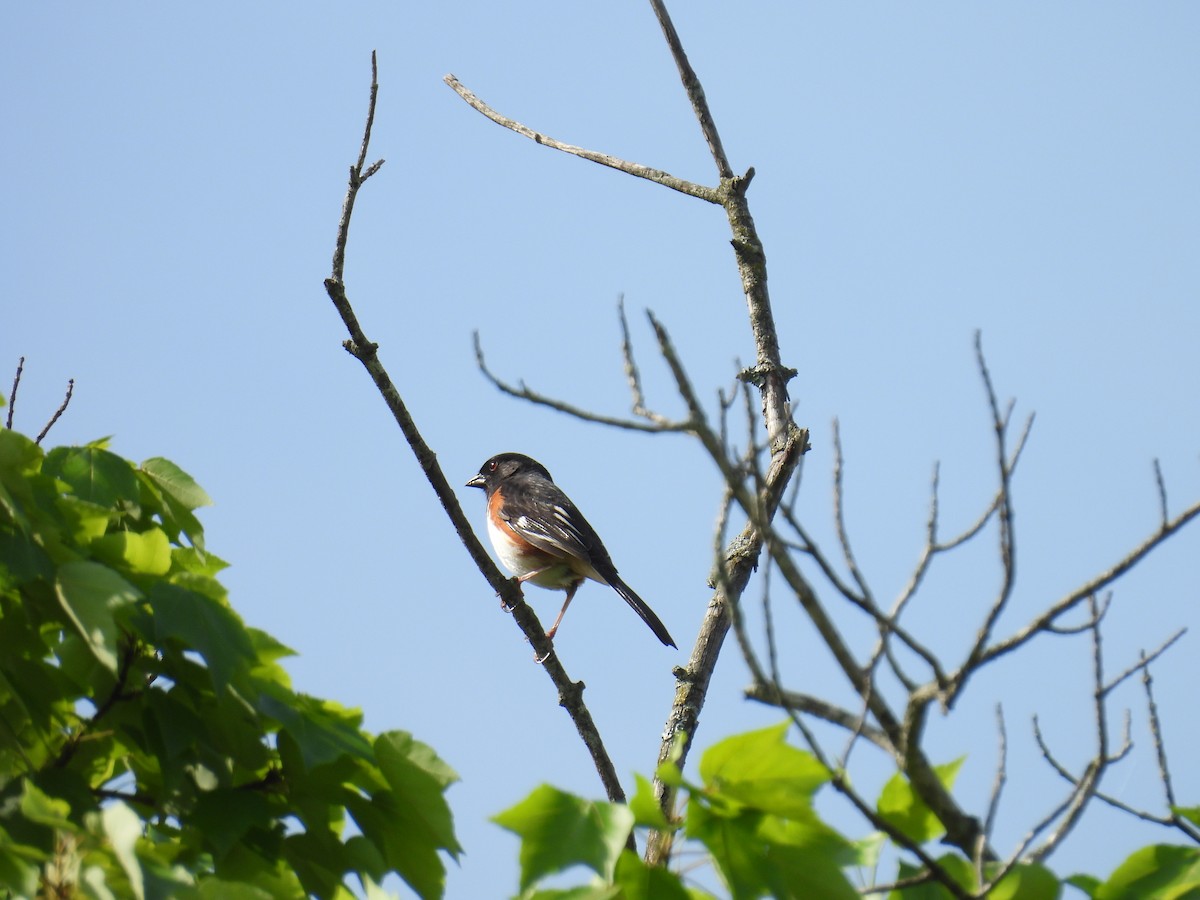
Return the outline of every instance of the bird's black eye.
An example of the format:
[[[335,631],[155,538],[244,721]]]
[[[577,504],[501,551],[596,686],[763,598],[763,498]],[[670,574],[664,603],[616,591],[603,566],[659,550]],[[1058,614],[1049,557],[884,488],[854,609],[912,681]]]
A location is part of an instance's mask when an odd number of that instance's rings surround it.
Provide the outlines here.
[[[487,467],[489,471],[495,471],[497,467],[497,463],[493,461],[489,462]]]

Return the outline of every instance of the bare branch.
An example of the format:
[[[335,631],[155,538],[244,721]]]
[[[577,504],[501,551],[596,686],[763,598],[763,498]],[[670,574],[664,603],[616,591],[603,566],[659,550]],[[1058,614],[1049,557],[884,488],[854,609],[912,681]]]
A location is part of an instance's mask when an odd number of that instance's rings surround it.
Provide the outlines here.
[[[786,542],[786,546],[810,557],[821,570],[822,574],[841,595],[856,606],[865,610],[868,606],[867,601],[848,584],[842,580],[830,562],[797,518],[791,505],[783,509],[784,519],[796,532],[801,541],[800,545]]]
[[[845,523],[843,480],[844,460],[840,438],[840,430],[838,421],[835,417],[832,424],[832,437],[834,453],[833,497],[836,531],[846,565],[857,585],[864,604],[877,608],[872,594],[860,570],[853,552]]]
[[[1159,460],[1156,458],[1153,463],[1157,488],[1159,497],[1161,522],[1162,527],[1166,527],[1169,520],[1167,494],[1164,479]]]
[[[74,379],[69,379],[65,395],[63,401],[35,439],[35,444],[40,444],[54,425],[65,411],[73,395]]]
[[[6,429],[12,430],[12,426],[16,399],[25,361],[25,357],[21,355],[14,377],[10,394],[8,410],[6,418]]]
[[[992,645],[980,655],[978,663],[982,664],[1013,651],[1049,628],[1062,615],[1105,588],[1129,571],[1158,546],[1185,526],[1200,514],[1200,501],[1169,521],[1163,524],[1137,547],[1109,569],[1085,583],[1055,603],[1013,635]]]
[[[1004,496],[1003,489],[997,491],[991,502],[976,521],[957,536],[947,541],[939,541],[935,542],[936,549],[940,552],[948,551],[953,549],[976,536],[990,520],[999,508]],[[1020,436],[1008,462],[1008,470],[1010,478],[1016,468],[1031,431],[1035,416],[1031,413],[1026,419]]]
[[[1013,535],[1013,513],[1010,490],[1011,473],[1006,446],[1006,434],[1013,407],[1011,403],[1004,414],[1000,413],[997,397],[983,351],[981,334],[978,330],[974,336],[977,362],[992,415],[999,483],[997,509],[999,525],[999,547],[1002,576],[1000,587],[968,656],[956,674],[945,703],[951,705],[968,677],[977,667],[977,663],[989,640],[995,624],[1010,598],[1015,579],[1015,543]]]
[[[380,159],[364,170],[375,115],[378,92],[378,74],[376,52],[372,51],[371,61],[372,73],[368,112],[359,154],[355,165],[350,168],[349,187],[346,194],[339,223],[332,265],[332,278],[339,283],[343,281],[345,255],[351,217],[358,190],[366,180],[383,166],[384,160]],[[344,309],[339,306],[339,312],[345,320],[348,314],[353,319],[353,313],[347,302]],[[339,302],[335,299],[335,306]]]
[[[1192,840],[1200,843],[1200,828],[1176,811],[1178,806],[1175,795],[1167,757],[1161,722],[1153,692],[1152,679],[1148,663],[1142,667],[1142,681],[1147,700],[1148,718],[1158,766],[1160,781],[1163,787],[1164,796],[1170,815],[1169,820],[1165,817],[1152,819],[1163,824],[1169,824],[1180,830]],[[1147,818],[1148,814],[1135,813],[1140,817]],[[1143,661],[1149,662],[1142,653]]]
[[[517,579],[508,579],[500,572],[476,536],[438,462],[435,454],[425,441],[399,393],[378,357],[378,345],[367,338],[350,304],[343,280],[343,266],[351,216],[357,192],[367,178],[379,169],[380,162],[364,169],[378,91],[376,59],[373,52],[371,97],[361,150],[356,164],[352,166],[336,239],[332,274],[324,283],[328,294],[342,318],[350,337],[343,345],[367,370],[388,407],[461,540],[480,572],[500,597],[502,606],[509,611],[543,663],[543,667],[558,691],[559,704],[567,711],[590,754],[609,800],[623,803],[625,795],[595,724],[582,698],[583,684],[568,677],[533,610],[524,602]]]
[[[1130,666],[1124,671],[1102,687],[1102,694],[1107,695],[1125,681],[1140,671],[1144,673],[1148,670],[1149,664],[1161,656],[1187,632],[1187,628],[1181,628],[1156,649],[1148,655],[1143,651],[1138,662]]]
[[[856,731],[877,747],[890,755],[895,755],[896,751],[882,730],[866,722],[865,717],[836,706],[820,698],[784,689],[775,684],[763,683],[754,683],[743,692],[747,698],[768,705],[812,716],[852,732]]]
[[[1150,671],[1149,662],[1143,650],[1141,657],[1143,662],[1142,671],[1142,682],[1147,701],[1149,723],[1156,754],[1161,782],[1163,786],[1165,798],[1168,808],[1173,808],[1177,805],[1170,773],[1157,705],[1153,693],[1153,681]]]
[[[726,156],[702,87],[698,77],[689,62],[677,32],[663,3],[659,0],[650,0],[651,6],[660,24],[670,51],[679,71],[680,77],[717,168],[719,177],[724,180],[733,177],[733,171]]]
[[[521,123],[505,116],[494,110],[468,89],[452,74],[447,74],[443,79],[466,103],[492,121],[539,144],[585,159],[664,186],[685,194],[716,204],[722,203],[721,190],[686,181],[663,171],[563,142],[529,128]]]
[[[655,424],[672,427],[676,424],[667,418],[653,411],[647,406],[638,368],[633,350],[629,327],[624,304],[624,294],[618,296],[618,311],[622,337],[622,355],[626,377],[630,388],[632,399],[632,411],[634,415],[644,418]],[[478,337],[476,337],[477,359],[482,361],[482,355],[478,348]]]
[[[1114,756],[1110,756],[1104,682],[1103,653],[1099,605],[1093,594],[1088,602],[1092,627],[1093,709],[1095,719],[1096,753],[1060,810],[1062,820],[1041,846],[1032,853],[1032,858],[1038,861],[1046,859],[1065,839],[1080,819],[1087,805],[1095,795],[1107,767],[1124,756],[1130,748],[1127,728],[1124,747]],[[1039,745],[1045,747],[1038,734]]]
[[[485,378],[504,394],[569,415],[580,420],[628,430],[654,433],[691,431],[691,423],[686,421],[673,422],[662,417],[655,417],[648,421],[607,416],[589,411],[564,401],[549,397],[531,389],[522,382],[517,387],[499,379],[487,366],[477,330],[473,335],[476,360],[478,367]]]
[[[979,848],[973,859],[979,880],[983,882],[983,850],[994,832],[994,826],[999,807],[1001,795],[1007,780],[1006,768],[1007,756],[1007,735],[1002,705],[997,703],[995,713],[996,713],[998,741],[997,768],[989,801]]]

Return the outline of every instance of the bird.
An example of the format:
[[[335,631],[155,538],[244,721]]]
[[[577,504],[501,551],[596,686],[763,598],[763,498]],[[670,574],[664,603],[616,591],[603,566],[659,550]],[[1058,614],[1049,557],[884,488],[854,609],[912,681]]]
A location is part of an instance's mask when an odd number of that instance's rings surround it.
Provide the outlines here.
[[[568,496],[555,484],[547,468],[534,459],[521,453],[507,452],[490,457],[465,485],[485,490],[487,501],[487,530],[495,551],[504,565],[521,583],[529,582],[547,589],[566,591],[566,599],[546,637],[552,641],[577,590],[587,578],[613,588],[642,619],[665,646],[677,646],[659,617],[621,578],[599,536]]]

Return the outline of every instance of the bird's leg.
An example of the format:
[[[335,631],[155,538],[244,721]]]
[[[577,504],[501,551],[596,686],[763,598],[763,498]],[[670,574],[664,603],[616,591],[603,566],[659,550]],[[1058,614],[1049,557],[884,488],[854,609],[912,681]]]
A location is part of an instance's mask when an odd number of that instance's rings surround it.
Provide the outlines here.
[[[545,636],[548,641],[552,643],[556,632],[571,601],[575,592],[583,581],[578,581],[568,586],[566,599],[559,613],[550,629],[546,632]],[[542,664],[549,656],[551,651],[540,657],[535,656],[535,663]]]
[[[582,579],[568,586],[564,603],[559,613],[550,629],[546,633],[546,638],[552,641],[558,629],[565,613],[577,590],[582,583]]]

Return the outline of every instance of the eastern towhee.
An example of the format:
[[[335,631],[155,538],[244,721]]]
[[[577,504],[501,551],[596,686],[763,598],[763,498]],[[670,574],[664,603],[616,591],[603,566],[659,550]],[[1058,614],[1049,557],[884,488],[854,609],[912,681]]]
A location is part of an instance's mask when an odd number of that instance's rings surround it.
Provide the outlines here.
[[[566,591],[566,600],[546,637],[552,640],[575,593],[586,578],[612,587],[637,613],[665,646],[676,646],[667,629],[645,602],[621,579],[598,535],[564,492],[553,481],[547,469],[531,457],[516,453],[502,453],[487,460],[466,486],[483,488],[487,496],[487,530],[498,557],[520,582],[530,582],[541,587]]]

